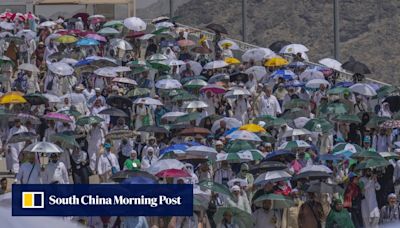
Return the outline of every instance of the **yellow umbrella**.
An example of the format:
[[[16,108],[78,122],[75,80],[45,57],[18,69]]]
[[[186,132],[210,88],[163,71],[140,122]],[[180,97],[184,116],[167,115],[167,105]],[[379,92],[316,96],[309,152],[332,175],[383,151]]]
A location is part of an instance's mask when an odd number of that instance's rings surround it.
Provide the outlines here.
[[[274,57],[270,59],[264,64],[264,65],[268,67],[278,67],[283,66],[289,64],[289,62],[285,59],[281,57]]]
[[[266,132],[266,130],[262,127],[258,125],[254,124],[247,124],[242,126],[241,125],[240,130],[243,130],[255,133],[264,132]]]
[[[15,91],[11,92],[9,92],[0,97],[0,104],[20,104],[25,103],[28,101],[23,97],[23,93]]]
[[[63,43],[67,44],[76,42],[78,39],[76,37],[69,35],[64,35],[62,36],[61,36],[55,39],[55,41],[59,43]]]
[[[228,64],[240,64],[240,60],[237,59],[232,57],[228,57],[223,60]]]

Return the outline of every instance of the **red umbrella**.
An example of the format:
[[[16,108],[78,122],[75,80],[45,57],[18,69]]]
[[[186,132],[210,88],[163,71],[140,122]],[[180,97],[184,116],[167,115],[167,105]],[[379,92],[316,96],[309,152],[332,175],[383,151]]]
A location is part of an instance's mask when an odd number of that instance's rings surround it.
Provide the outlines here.
[[[15,21],[17,20],[21,21],[25,21],[26,19],[24,15],[20,13],[15,13],[11,16],[11,20]]]
[[[87,19],[88,21],[89,14],[85,13],[79,13],[75,14],[72,18],[77,18],[81,17],[82,21],[86,24],[87,24]]]
[[[179,46],[184,47],[188,46],[192,46],[195,45],[195,42],[191,40],[183,39],[185,40],[180,40],[177,42]]]
[[[188,177],[192,176],[185,170],[175,169],[166,169],[156,174],[155,176],[164,178],[168,177],[171,178],[184,177]]]
[[[211,85],[207,85],[201,88],[200,91],[201,92],[205,93],[205,92],[209,91],[215,94],[221,94],[226,92],[226,89],[224,87],[214,84],[209,84]]]
[[[134,31],[130,31],[126,37],[133,38],[135,38],[140,37],[146,34],[146,33],[142,31],[138,32]]]

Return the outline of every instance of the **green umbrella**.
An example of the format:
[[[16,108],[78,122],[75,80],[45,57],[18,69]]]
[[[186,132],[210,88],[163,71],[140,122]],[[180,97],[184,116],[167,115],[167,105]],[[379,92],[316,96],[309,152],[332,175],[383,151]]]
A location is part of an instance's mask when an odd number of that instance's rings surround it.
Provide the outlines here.
[[[277,118],[275,119],[264,123],[267,123],[264,126],[264,128],[275,127],[279,127],[287,123],[287,120],[283,118]]]
[[[151,66],[147,61],[139,60],[133,60],[135,61],[131,61],[126,64],[127,66],[132,67],[140,68],[141,67],[146,67],[150,68]]]
[[[211,191],[223,194],[232,198],[233,196],[229,189],[225,186],[225,185],[214,182],[211,180],[203,180],[198,183],[198,184],[201,188],[205,188],[211,190]]]
[[[97,124],[102,122],[105,120],[97,116],[85,116],[80,118],[76,121],[76,125],[81,125],[79,126],[88,125]]]
[[[190,89],[200,89],[200,88],[205,86],[209,84],[205,81],[200,79],[195,79],[193,80],[192,80],[184,84],[184,87]]]
[[[365,127],[371,128],[375,128],[382,124],[383,123],[388,120],[390,120],[390,118],[389,117],[377,116],[373,116],[368,122]]]
[[[223,161],[227,161],[231,163],[238,163],[252,161],[259,161],[263,159],[264,159],[264,157],[260,151],[255,149],[250,149],[246,150],[242,150],[238,152],[232,153],[228,153],[222,154],[218,156],[216,161],[219,162]]]
[[[325,105],[322,105],[320,108],[320,112],[326,114],[343,114],[348,113],[348,110],[345,104],[341,103],[332,102]]]
[[[266,122],[271,121],[276,119],[277,118],[270,115],[262,115],[257,117],[253,120],[253,123],[259,123],[257,122],[262,121]]]
[[[395,120],[400,120],[400,112],[396,112],[393,116],[392,118]]]
[[[0,65],[6,64],[8,63],[12,65],[14,65],[14,63],[9,57],[5,56],[0,56]]]
[[[382,156],[380,154],[373,150],[363,150],[358,152],[357,152],[351,155],[351,158],[355,159],[358,158],[369,158],[373,159],[378,158],[382,158]]]
[[[270,133],[266,132],[260,132],[262,133],[258,133],[258,134],[260,137],[264,142],[275,143],[276,141],[275,137],[273,137]]]
[[[113,35],[118,34],[121,32],[113,28],[108,27],[104,27],[106,28],[103,28],[96,32],[99,34],[106,35]]]
[[[185,77],[180,80],[181,83],[184,84],[190,81],[198,79],[200,80],[207,81],[207,78],[203,76],[192,76],[190,77]]]
[[[291,110],[285,112],[282,117],[283,119],[290,120],[295,119],[299,117],[305,117],[309,116],[309,113],[306,111],[302,109],[296,108],[292,109],[289,109]]]
[[[73,116],[76,118],[80,117],[82,114],[78,111],[74,109],[70,109],[66,110],[62,110],[57,112],[59,113],[66,114],[66,115]]]
[[[329,89],[327,92],[328,95],[338,95],[346,93],[350,93],[351,92],[350,89],[343,87],[334,87],[336,88]]]
[[[18,133],[11,136],[7,143],[17,143],[21,142],[30,141],[36,140],[39,136],[31,132],[21,132],[23,133]]]
[[[334,119],[335,121],[347,123],[361,123],[361,119],[356,115],[348,114],[341,114],[337,116]]]
[[[193,121],[191,120],[196,120],[202,115],[198,112],[193,112],[186,114],[182,116],[177,117],[175,121],[175,123],[186,122]]]
[[[140,88],[140,87],[129,91],[126,95],[128,97],[146,97],[150,94],[150,90],[147,88]]]
[[[315,118],[317,119],[312,119],[307,122],[304,126],[304,128],[310,131],[315,132],[324,132],[324,133],[328,132],[334,128],[332,124],[328,121],[325,119],[319,118]]]
[[[259,207],[262,207],[263,201],[269,200],[273,202],[272,204],[274,209],[278,209],[289,208],[293,206],[294,206],[294,201],[289,197],[287,197],[283,195],[278,194],[274,194],[270,193],[272,194],[265,194],[260,196],[255,199],[253,199],[253,204],[254,204]]]
[[[187,101],[196,100],[198,99],[197,96],[194,95],[187,92],[184,92],[184,93],[174,96],[172,99],[173,102],[182,101]]]
[[[395,86],[391,85],[385,85],[381,87],[377,90],[376,91],[377,95],[374,97],[380,99],[385,97],[391,94],[399,91],[399,88]]]
[[[169,28],[163,27],[161,28],[156,30],[152,32],[151,33],[151,34],[158,35],[159,35],[165,32],[169,31]]]
[[[290,141],[286,142],[281,145],[280,145],[278,149],[288,150],[292,150],[300,148],[310,148],[311,146],[306,142],[302,140],[296,140],[294,141]]]
[[[136,74],[140,74],[142,73],[150,70],[150,67],[146,67],[148,66],[144,67],[137,67],[132,70],[132,74],[134,75]]]
[[[80,147],[78,143],[77,143],[73,134],[64,133],[64,132],[62,133],[58,133],[50,136],[50,141],[53,142],[59,142],[64,146],[71,149],[75,148],[79,148]]]
[[[200,211],[202,210],[206,210],[208,209],[209,201],[206,196],[200,195],[194,195],[193,200],[193,204],[194,208],[193,208],[196,212],[196,210]]]
[[[123,22],[120,20],[112,20],[110,21],[109,21],[104,24],[103,23],[103,27],[114,27],[123,26]]]
[[[171,97],[172,97],[182,94],[188,94],[188,92],[186,90],[182,89],[174,89],[166,92],[168,92],[168,93],[167,95]]]
[[[286,109],[301,108],[308,108],[310,104],[310,102],[306,100],[302,99],[293,99],[289,101],[284,104],[284,108]]]
[[[236,140],[228,143],[225,147],[225,152],[230,153],[234,153],[238,152],[242,150],[254,149],[256,148],[252,143],[247,141]]]
[[[162,72],[166,72],[170,70],[170,66],[167,65],[160,62],[157,62],[154,61],[150,62],[151,69],[152,68]]]
[[[354,153],[359,152],[361,152],[365,150],[356,144],[346,143],[338,143],[333,147],[332,151],[334,154],[343,151],[350,151]]]
[[[391,164],[385,159],[383,158],[374,158],[372,159],[368,159],[361,162],[355,167],[355,170],[372,169],[378,168],[385,167]]]
[[[223,220],[224,216],[224,214],[228,213],[232,215],[233,222],[237,224],[240,228],[246,228],[253,227],[253,219],[252,215],[236,207],[219,207],[213,217],[215,223],[218,224]]]
[[[44,104],[48,102],[48,99],[44,96],[42,94],[36,93],[32,93],[34,94],[28,94],[23,97],[31,104],[34,105],[39,105]]]

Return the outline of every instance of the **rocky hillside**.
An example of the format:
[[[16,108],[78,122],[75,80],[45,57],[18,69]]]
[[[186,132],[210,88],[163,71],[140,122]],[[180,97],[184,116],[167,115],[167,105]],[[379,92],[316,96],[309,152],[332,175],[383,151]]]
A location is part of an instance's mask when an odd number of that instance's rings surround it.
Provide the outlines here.
[[[351,56],[367,64],[374,73],[370,77],[400,85],[400,57],[399,53],[400,47],[398,40],[400,33],[400,1],[396,0],[340,0],[340,32],[341,50],[340,61],[344,62]],[[274,41],[284,39],[296,43],[303,44],[310,48],[309,56],[311,60],[316,61],[322,57],[333,57],[333,7],[332,0],[323,1],[319,0],[248,0],[248,6],[248,42],[266,47]],[[192,0],[178,7],[174,15],[181,15],[180,23],[201,27],[211,22],[223,24],[230,32],[230,37],[241,39],[241,0]]]

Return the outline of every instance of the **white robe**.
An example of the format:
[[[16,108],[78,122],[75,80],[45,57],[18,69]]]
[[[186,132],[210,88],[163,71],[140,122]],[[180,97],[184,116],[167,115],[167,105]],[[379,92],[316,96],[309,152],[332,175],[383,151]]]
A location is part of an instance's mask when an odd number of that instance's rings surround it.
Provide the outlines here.
[[[155,156],[154,155],[151,157],[147,155],[143,157],[141,163],[141,167],[142,169],[146,169],[150,167],[150,166],[158,161],[158,158]]]
[[[118,172],[120,169],[119,165],[118,160],[115,154],[108,152],[104,152],[99,158],[97,166],[97,172],[101,180],[101,182],[105,182],[111,175],[112,167],[115,167]]]
[[[55,162],[57,163],[49,162],[47,165],[44,172],[43,181],[44,184],[50,184],[57,181],[59,185],[60,184],[69,184],[69,180],[68,173],[67,169],[63,162],[59,161]]]
[[[281,108],[279,103],[277,99],[274,95],[268,96],[270,97],[264,96],[260,97],[260,115],[270,115],[274,117],[276,117],[277,114],[281,114]]]
[[[19,161],[18,156],[19,158],[19,153],[15,147],[11,146],[10,145],[6,151],[6,168],[7,170],[11,170],[14,173],[18,173],[19,171]]]
[[[247,123],[248,117],[248,113],[247,111],[250,106],[246,99],[242,98],[243,99],[237,99],[236,105],[234,107],[234,118],[235,118],[243,123]]]
[[[87,139],[88,143],[88,152],[90,163],[90,168],[95,171],[97,156],[97,154],[100,148],[100,147],[104,142],[105,134],[104,136],[104,132],[99,126],[95,126],[97,127],[92,128],[88,135]]]
[[[28,162],[26,162],[21,165],[18,173],[16,176],[17,183],[18,182],[22,184],[41,184],[40,171],[40,165],[38,164],[32,164]]]
[[[260,208],[253,212],[252,217],[253,215],[253,220],[255,223],[254,228],[271,228],[280,227],[275,225],[277,224],[271,222],[271,221],[274,216],[274,214],[277,221],[281,220],[279,219],[277,215],[275,215],[274,210],[268,210],[268,211],[262,208]]]
[[[380,187],[379,183],[371,179],[366,177],[363,177],[359,180],[364,183],[364,194],[365,198],[361,201],[361,207],[362,215],[365,227],[378,227],[377,224],[379,220],[380,215],[380,211],[378,205],[376,195],[376,191],[380,190],[381,185]]]

